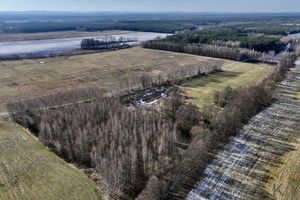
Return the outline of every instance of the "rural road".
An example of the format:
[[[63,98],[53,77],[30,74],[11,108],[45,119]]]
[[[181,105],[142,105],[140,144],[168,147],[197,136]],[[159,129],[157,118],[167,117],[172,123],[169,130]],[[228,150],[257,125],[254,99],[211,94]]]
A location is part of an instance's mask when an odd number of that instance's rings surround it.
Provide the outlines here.
[[[186,198],[187,200],[210,199],[217,199],[221,200],[234,199],[260,199],[264,198],[271,199],[277,199],[273,194],[268,194],[264,189],[264,185],[268,179],[268,171],[272,166],[280,165],[280,161],[283,155],[284,155],[292,150],[289,142],[294,142],[296,137],[300,135],[299,125],[300,117],[300,101],[292,97],[300,92],[300,66],[298,65],[288,73],[286,80],[281,83],[275,91],[276,101],[269,107],[252,118],[229,143],[224,146],[216,156],[216,158],[209,164],[204,172],[204,177],[195,185]]]
[[[90,102],[94,100],[93,98],[89,99],[88,99],[75,102],[68,103],[60,105],[52,106],[44,107],[40,108],[30,109],[31,110],[41,110],[46,109],[59,108],[69,106],[71,105],[85,103]],[[8,116],[10,114],[7,112],[0,112],[0,117]]]

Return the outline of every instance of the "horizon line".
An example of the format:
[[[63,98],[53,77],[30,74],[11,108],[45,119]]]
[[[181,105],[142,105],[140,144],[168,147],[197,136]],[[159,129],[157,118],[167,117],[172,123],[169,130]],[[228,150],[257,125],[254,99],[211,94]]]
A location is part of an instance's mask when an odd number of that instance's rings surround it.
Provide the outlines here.
[[[295,13],[300,14],[300,11],[290,11],[280,12],[274,11],[276,12],[268,11],[245,12],[241,11],[202,11],[112,11],[83,11],[85,10],[77,11],[70,11],[50,10],[14,10],[4,11],[0,10],[0,13],[4,13],[5,12],[10,13],[8,12],[13,12],[17,13],[18,12],[48,12],[75,13],[189,13],[200,14],[204,13],[223,14],[229,14],[233,13],[238,14],[248,14],[257,13],[276,14],[297,14]]]

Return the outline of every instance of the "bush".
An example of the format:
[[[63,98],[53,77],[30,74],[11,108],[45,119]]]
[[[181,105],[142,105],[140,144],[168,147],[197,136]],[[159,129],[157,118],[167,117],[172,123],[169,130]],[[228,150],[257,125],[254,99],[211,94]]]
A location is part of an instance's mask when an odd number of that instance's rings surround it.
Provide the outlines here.
[[[155,176],[151,176],[147,184],[145,189],[142,192],[136,199],[137,200],[160,200],[165,195],[166,191],[167,184],[163,181],[161,181]]]
[[[218,92],[220,91],[215,92],[213,96],[213,100],[214,104],[220,106],[220,107],[224,107],[233,97],[233,89],[229,86],[227,86],[222,92]]]
[[[171,96],[166,99],[163,104],[164,111],[174,122],[176,119],[176,114],[179,108],[182,104],[181,102],[181,98],[180,94],[176,93],[172,93]]]
[[[202,116],[203,115],[199,112],[198,107],[192,104],[187,104],[189,105],[184,105],[180,106],[176,113],[176,122],[179,128],[183,131],[187,133],[189,132],[192,127],[198,124]]]

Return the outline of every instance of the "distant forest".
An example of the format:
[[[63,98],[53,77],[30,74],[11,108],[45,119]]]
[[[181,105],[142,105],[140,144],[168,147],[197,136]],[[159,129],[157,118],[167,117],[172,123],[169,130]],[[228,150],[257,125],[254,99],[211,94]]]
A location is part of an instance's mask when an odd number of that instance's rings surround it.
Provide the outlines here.
[[[157,39],[143,43],[142,46],[146,48],[170,51],[193,54],[197,55],[214,57],[240,61],[248,59],[255,59],[267,56],[268,57],[283,50],[287,46],[288,41],[281,40],[281,38],[290,34],[300,32],[300,25],[286,25],[264,24],[252,23],[254,24],[235,25],[220,27],[213,27],[196,31],[188,31],[169,36],[164,39]]]
[[[191,31],[183,33],[170,36],[156,42],[163,42],[184,45],[194,44],[199,45],[208,44],[217,46],[236,47],[244,48],[261,52],[273,51],[277,51],[281,49],[285,45],[280,42],[280,38],[287,35],[291,33],[300,32],[300,26],[282,25],[276,25],[254,24],[247,25],[239,25],[223,27],[217,27],[206,29],[199,31]]]
[[[221,27],[207,29],[200,31],[187,32],[182,34],[177,34],[169,37],[164,40],[167,42],[171,42],[179,44],[209,44],[218,45],[218,41],[221,46],[225,46],[232,45],[233,41],[237,46],[242,48],[253,49],[257,51],[264,52],[272,50],[276,50],[280,49],[281,45],[279,40],[281,36],[289,35],[292,32],[300,32],[300,26],[278,25],[252,24],[249,25],[239,25],[235,26]],[[228,43],[220,43],[220,41],[226,42]]]
[[[190,13],[89,13],[49,13],[30,13],[30,15],[15,13],[0,13],[0,33],[35,33],[42,32],[65,31],[75,30],[80,31],[94,31],[117,30],[143,31],[150,32],[176,33],[176,31],[191,30],[196,30],[203,27],[220,26],[232,24],[254,23],[269,24],[276,24],[300,23],[300,14],[259,14],[252,16],[249,14],[212,14]],[[266,29],[262,27],[258,29],[260,34],[264,30],[265,34],[286,34],[293,31],[290,26],[273,26],[271,27],[268,25]]]

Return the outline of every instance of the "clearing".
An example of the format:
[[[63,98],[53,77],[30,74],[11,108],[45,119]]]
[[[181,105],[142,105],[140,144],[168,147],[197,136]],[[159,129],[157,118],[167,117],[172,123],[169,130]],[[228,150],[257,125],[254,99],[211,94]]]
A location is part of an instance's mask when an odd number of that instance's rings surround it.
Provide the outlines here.
[[[272,66],[265,64],[250,63],[246,63],[236,62],[237,63],[230,64],[224,67],[222,71],[211,74],[207,76],[202,76],[188,81],[182,85],[182,89],[186,92],[188,97],[191,102],[195,104],[200,108],[206,104],[212,104],[213,100],[213,94],[217,91],[222,91],[225,87],[229,86],[233,88],[236,88],[240,86],[245,87],[258,83],[264,79],[269,73],[272,68]]]
[[[53,153],[48,150],[35,138],[28,132],[21,127],[7,120],[0,118],[0,199],[24,199],[37,200],[41,199],[45,200],[49,199],[54,200],[72,199],[81,200],[98,200],[102,199],[100,189],[96,186],[94,182],[76,168],[62,160]]]
[[[140,72],[155,73],[162,72],[164,75],[188,65],[198,64],[201,62],[209,60],[217,60],[213,58],[156,50],[145,49],[138,47],[133,48],[103,53],[65,57],[60,57],[41,59],[34,59],[14,61],[6,61],[0,62],[0,111],[3,112],[6,110],[6,105],[7,101],[20,100],[49,94],[70,89],[94,86],[103,89],[108,90],[112,84],[118,80],[123,76],[142,73]],[[226,65],[234,61],[224,60]]]

